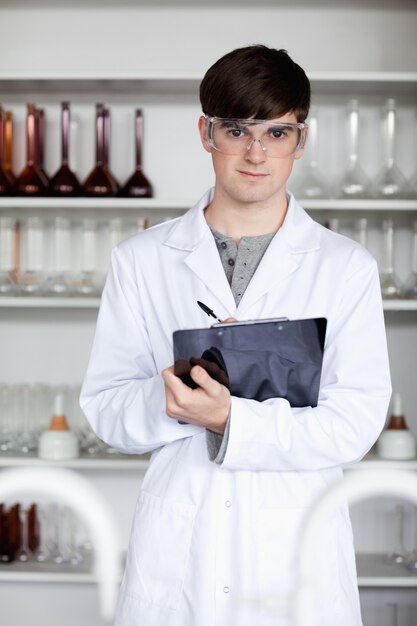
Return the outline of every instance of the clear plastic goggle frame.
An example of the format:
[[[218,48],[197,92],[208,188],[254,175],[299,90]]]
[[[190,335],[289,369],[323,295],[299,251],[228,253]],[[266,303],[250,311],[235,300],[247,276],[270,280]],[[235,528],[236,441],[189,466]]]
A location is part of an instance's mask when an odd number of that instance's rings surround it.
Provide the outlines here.
[[[304,148],[308,127],[307,123],[297,123],[275,122],[271,120],[227,118],[222,118],[206,115],[206,137],[209,144],[212,148],[225,154],[241,156],[246,154],[257,141],[267,156],[277,158],[288,158]],[[259,130],[256,135],[251,132],[253,128]]]

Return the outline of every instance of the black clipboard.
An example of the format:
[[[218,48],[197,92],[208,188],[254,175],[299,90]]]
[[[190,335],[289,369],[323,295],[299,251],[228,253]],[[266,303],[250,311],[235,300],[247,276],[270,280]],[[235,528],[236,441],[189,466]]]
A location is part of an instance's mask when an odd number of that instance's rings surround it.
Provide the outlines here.
[[[292,320],[279,318],[243,322],[221,323],[202,329],[178,330],[173,333],[174,357],[174,373],[182,379],[184,383],[193,388],[198,387],[189,374],[193,365],[201,365],[214,378],[229,388],[231,395],[261,401],[276,397],[286,398],[292,407],[317,406],[323,357],[327,320],[323,318]]]

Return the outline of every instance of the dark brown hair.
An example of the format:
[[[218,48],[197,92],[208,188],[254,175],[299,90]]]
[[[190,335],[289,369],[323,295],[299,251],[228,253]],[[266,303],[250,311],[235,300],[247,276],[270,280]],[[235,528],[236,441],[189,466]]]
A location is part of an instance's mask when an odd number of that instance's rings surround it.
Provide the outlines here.
[[[303,69],[291,59],[286,50],[279,50],[260,45],[254,45],[234,50],[222,57],[208,69],[200,85],[200,100],[203,112],[208,115],[227,118],[246,118],[271,119],[293,112],[298,122],[303,122],[307,117],[310,104],[310,83]]]

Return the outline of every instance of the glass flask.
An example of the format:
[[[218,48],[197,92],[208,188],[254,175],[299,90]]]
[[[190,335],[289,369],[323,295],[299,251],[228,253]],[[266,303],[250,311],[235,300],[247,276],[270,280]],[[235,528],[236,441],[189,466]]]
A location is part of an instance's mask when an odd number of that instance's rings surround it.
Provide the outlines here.
[[[398,504],[395,508],[395,540],[392,551],[387,554],[387,562],[393,564],[402,565],[405,563],[406,555],[406,551],[404,543],[405,521],[405,508],[403,504]]]
[[[301,174],[301,179],[296,185],[296,193],[302,198],[325,198],[329,196],[329,192],[324,182],[318,166],[318,114],[316,108],[313,107],[308,121],[309,126],[308,135],[308,142],[306,151],[306,155],[309,159],[305,171]]]
[[[383,231],[383,254],[380,273],[380,279],[382,295],[383,298],[397,298],[401,296],[401,284],[394,271],[394,228],[392,220],[384,220],[382,225]]]
[[[70,118],[70,107],[68,102],[61,102],[61,142],[62,158],[60,167],[50,181],[50,193],[54,196],[59,196],[72,197],[81,195],[81,185],[75,173],[70,169],[69,162],[69,140]]]
[[[325,227],[334,232],[339,233],[340,231],[340,225],[339,218],[335,217],[336,218],[331,218],[326,221],[325,223]]]
[[[356,238],[357,242],[365,248],[369,247],[368,246],[368,223],[367,218],[359,218],[355,224],[356,234]]]
[[[407,555],[406,560],[406,568],[413,572],[417,574],[417,508],[414,511],[414,536],[415,534],[414,542],[414,546],[412,551]]]
[[[395,161],[396,143],[396,126],[397,122],[395,99],[388,99],[386,103],[386,113],[384,122],[383,137],[385,149],[385,165],[375,181],[374,190],[375,195],[380,198],[392,199],[404,198],[406,195],[407,182],[404,176],[399,169]]]
[[[143,114],[141,109],[137,109],[135,112],[135,159],[136,165],[133,173],[126,182],[118,194],[123,197],[149,198],[153,196],[153,190],[150,182],[143,172],[143,125]]]
[[[5,113],[0,106],[0,196],[9,196],[13,194],[13,179],[11,175],[5,166]]]
[[[347,170],[340,183],[338,195],[342,198],[369,198],[370,182],[364,173],[359,163],[359,132],[360,124],[358,100],[350,100],[349,107],[348,125],[349,135],[349,162]]]
[[[105,108],[103,104],[96,104],[96,162],[95,166],[84,182],[83,187],[83,192],[86,196],[101,197],[105,197],[114,196],[117,191],[117,184],[109,170],[105,165],[104,157],[104,130]]]
[[[37,108],[35,113],[36,139],[36,162],[39,168],[48,182],[48,188],[49,186],[49,178],[45,170],[44,164],[45,150],[46,119],[44,109],[39,109]]]
[[[33,296],[43,295],[44,279],[44,264],[43,260],[44,244],[44,236],[43,221],[38,217],[31,217],[26,219],[23,225],[25,233],[25,260],[22,265],[22,269],[18,275],[18,287],[19,291],[22,295]]]
[[[32,560],[32,555],[31,551],[29,547],[29,509],[21,506],[19,512],[21,532],[21,536],[20,547],[16,555],[16,560],[22,562],[27,562]]]
[[[105,107],[104,109],[103,132],[103,161],[104,167],[114,182],[116,190],[115,193],[119,192],[120,186],[118,182],[113,174],[110,170],[110,151],[111,129],[111,121],[109,108]]]
[[[411,273],[404,286],[403,293],[404,298],[417,299],[417,221],[413,221],[413,232],[412,255],[412,262]]]
[[[16,177],[13,171],[13,117],[11,111],[6,111],[4,119],[4,142],[3,165],[4,169],[5,169],[14,184]]]
[[[96,265],[96,246],[97,230],[95,220],[91,219],[84,219],[82,223],[81,248],[81,265],[79,273],[74,278],[73,284],[76,295],[87,296],[94,297],[100,295],[100,288]]]
[[[71,269],[71,225],[69,219],[57,216],[53,222],[52,242],[53,256],[53,269],[49,274],[45,286],[46,292],[50,295],[63,296],[63,297],[72,295],[74,291],[70,275]]]
[[[0,296],[9,296],[14,294],[17,290],[15,282],[13,278],[15,252],[14,248],[15,244],[15,221],[10,217],[0,217]]]
[[[42,171],[37,164],[37,149],[36,126],[36,107],[32,104],[27,104],[26,134],[27,152],[27,162],[25,167],[18,177],[15,184],[15,190],[17,195],[32,196],[40,196],[46,194],[48,187],[48,181]]]

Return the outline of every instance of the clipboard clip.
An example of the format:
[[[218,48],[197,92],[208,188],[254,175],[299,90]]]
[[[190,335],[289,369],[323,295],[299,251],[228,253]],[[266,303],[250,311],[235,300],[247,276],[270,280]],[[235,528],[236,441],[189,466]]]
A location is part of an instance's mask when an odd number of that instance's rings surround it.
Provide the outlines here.
[[[211,328],[215,328],[228,327],[242,325],[249,325],[267,323],[275,322],[279,323],[280,322],[289,321],[289,318],[285,317],[279,317],[277,318],[270,318],[250,320],[244,320],[242,321],[238,320],[234,322],[219,322],[212,324]]]

